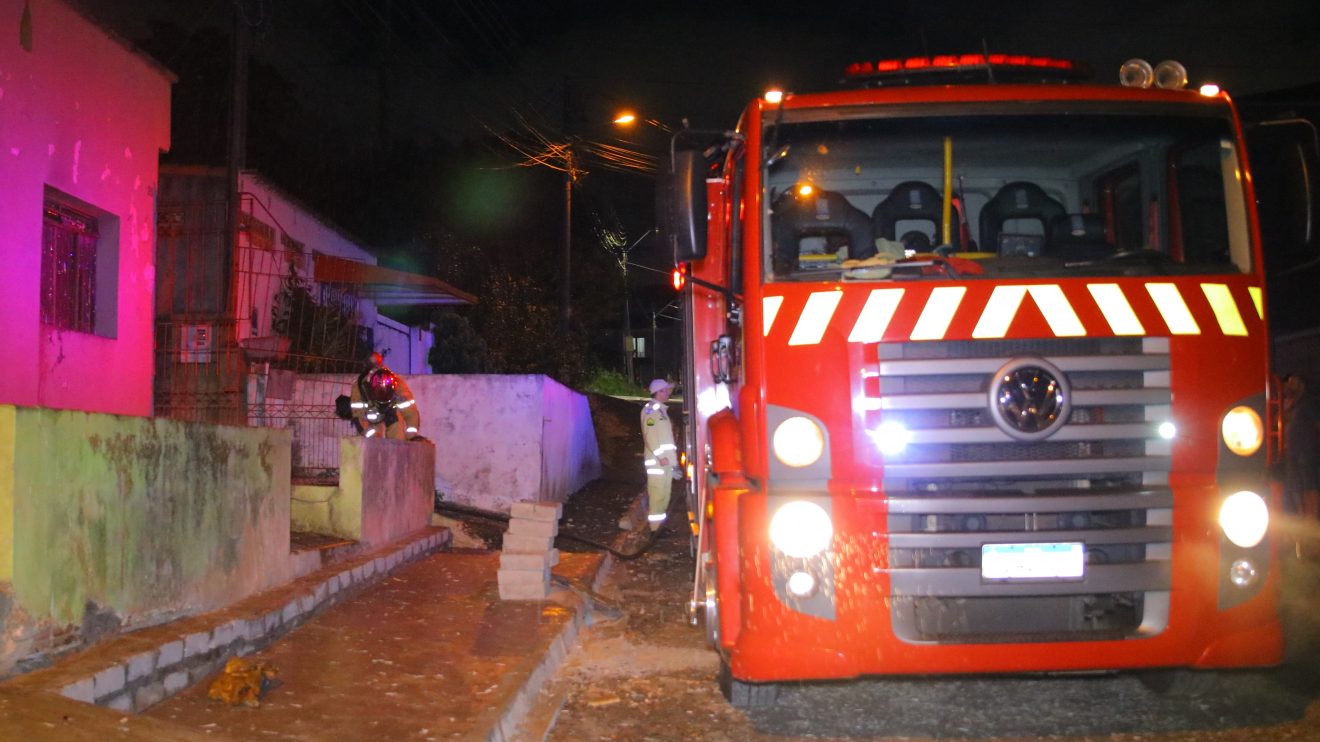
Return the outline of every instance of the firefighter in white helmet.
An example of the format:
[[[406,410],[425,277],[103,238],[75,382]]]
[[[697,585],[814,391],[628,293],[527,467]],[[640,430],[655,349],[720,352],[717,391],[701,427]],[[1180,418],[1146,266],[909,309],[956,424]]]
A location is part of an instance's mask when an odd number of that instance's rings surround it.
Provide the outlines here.
[[[647,489],[649,508],[647,519],[651,531],[657,531],[664,522],[670,501],[672,480],[679,476],[678,456],[667,408],[667,404],[674,385],[664,379],[653,379],[649,386],[652,399],[645,404],[641,412],[641,424],[644,447],[644,460],[647,476]]]
[[[399,440],[419,438],[420,417],[414,397],[405,381],[386,366],[380,353],[372,353],[370,367],[360,375],[352,386],[350,404],[353,420],[365,437],[380,437]]]

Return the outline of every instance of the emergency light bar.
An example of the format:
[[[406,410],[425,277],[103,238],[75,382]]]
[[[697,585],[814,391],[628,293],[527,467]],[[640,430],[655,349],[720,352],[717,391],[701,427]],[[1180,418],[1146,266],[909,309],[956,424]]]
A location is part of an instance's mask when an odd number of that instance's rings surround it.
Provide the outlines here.
[[[858,83],[870,87],[927,84],[940,84],[951,81],[964,82],[1066,82],[1090,77],[1090,70],[1085,65],[1071,60],[1039,56],[999,54],[964,54],[911,57],[902,59],[854,62],[845,69],[845,82]]]

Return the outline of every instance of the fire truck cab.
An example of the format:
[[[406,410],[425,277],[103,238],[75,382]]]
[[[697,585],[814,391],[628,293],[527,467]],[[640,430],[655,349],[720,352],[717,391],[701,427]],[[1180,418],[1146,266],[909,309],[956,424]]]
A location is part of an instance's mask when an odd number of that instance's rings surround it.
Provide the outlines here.
[[[1213,89],[1188,90],[1182,68],[1133,62],[1124,67],[1125,86],[1094,84],[1071,62],[1033,57],[967,55],[860,63],[849,68],[853,89],[755,100],[731,132],[679,131],[658,183],[660,230],[684,278],[690,507],[698,558],[691,607],[722,659],[722,688],[737,706],[769,703],[778,682],[864,675],[1140,671],[1154,686],[1202,688],[1214,669],[1271,665],[1282,659],[1277,556],[1267,526],[1280,498],[1266,470],[1273,419],[1259,231],[1240,126],[1228,95]]]

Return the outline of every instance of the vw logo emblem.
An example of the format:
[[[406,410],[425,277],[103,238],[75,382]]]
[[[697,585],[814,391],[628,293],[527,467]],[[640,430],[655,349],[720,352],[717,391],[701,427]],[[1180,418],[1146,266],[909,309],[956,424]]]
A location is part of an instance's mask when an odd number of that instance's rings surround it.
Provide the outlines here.
[[[1040,358],[1017,358],[1002,366],[990,380],[988,404],[990,416],[998,427],[1010,436],[1019,440],[1037,440],[1049,437],[1066,422],[1070,409],[1071,395],[1066,376],[1052,364]]]

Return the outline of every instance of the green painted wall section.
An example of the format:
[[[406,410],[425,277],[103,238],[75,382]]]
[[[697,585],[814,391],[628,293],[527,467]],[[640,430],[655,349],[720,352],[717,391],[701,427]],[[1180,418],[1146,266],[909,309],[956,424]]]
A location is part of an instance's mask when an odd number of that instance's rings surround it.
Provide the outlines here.
[[[289,432],[284,430],[218,426],[166,420],[30,408],[0,408],[0,507],[6,503],[2,471],[12,470],[12,513],[13,555],[11,576],[15,599],[33,618],[61,624],[78,623],[88,602],[115,612],[126,626],[216,608],[289,578]],[[4,448],[12,448],[13,468],[3,466]]]
[[[13,578],[14,525],[13,476],[15,429],[15,410],[14,406],[2,405],[0,409],[0,583],[10,582]]]

